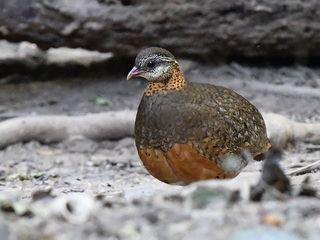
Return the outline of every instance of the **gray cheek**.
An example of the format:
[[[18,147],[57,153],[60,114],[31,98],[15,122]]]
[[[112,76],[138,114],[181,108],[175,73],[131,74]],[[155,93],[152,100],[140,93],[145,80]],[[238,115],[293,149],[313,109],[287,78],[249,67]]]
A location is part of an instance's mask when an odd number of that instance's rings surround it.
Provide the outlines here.
[[[168,66],[164,67],[163,66],[155,68],[153,72],[153,76],[155,79],[159,79],[168,74],[170,70],[170,67]]]
[[[156,79],[157,78],[161,77],[161,76],[163,73],[163,68],[161,67],[157,67],[155,70],[154,68],[153,75]]]
[[[163,67],[164,66],[160,66],[156,68],[151,72],[148,72],[144,74],[141,75],[141,77],[143,77],[149,80],[150,81],[159,81],[163,80],[163,79],[168,77],[170,71],[170,67],[169,66]]]

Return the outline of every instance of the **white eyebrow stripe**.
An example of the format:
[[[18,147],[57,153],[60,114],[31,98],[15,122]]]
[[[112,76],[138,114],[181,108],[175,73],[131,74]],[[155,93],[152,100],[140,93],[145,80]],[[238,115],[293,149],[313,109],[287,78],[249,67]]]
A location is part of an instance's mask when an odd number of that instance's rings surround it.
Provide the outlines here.
[[[175,61],[174,59],[167,57],[165,57],[161,56],[160,59],[164,61],[170,62]]]
[[[173,62],[177,61],[173,59],[172,58],[158,55],[157,55],[152,55],[148,57],[143,61],[143,64],[146,62],[156,58],[165,62]]]

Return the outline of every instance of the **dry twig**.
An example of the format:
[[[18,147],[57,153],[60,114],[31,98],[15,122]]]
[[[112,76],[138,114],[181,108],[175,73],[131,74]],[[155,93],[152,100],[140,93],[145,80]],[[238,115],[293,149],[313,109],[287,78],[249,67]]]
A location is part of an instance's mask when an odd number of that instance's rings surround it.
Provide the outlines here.
[[[310,172],[316,169],[319,169],[320,167],[320,160],[317,160],[317,161],[302,167],[294,170],[290,172],[289,171],[286,175],[290,176],[302,174]]]

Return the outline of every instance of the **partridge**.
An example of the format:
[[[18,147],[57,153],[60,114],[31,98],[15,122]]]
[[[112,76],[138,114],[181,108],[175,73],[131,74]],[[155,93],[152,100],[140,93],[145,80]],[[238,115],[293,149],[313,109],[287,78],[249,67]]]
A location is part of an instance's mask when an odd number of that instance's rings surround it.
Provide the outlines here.
[[[138,153],[143,164],[150,174],[161,181],[172,184],[188,184],[199,180],[233,178],[248,164],[248,160],[265,152],[270,148],[270,143],[266,133],[266,127],[260,112],[247,100],[238,94],[224,87],[206,84],[187,82],[180,70],[179,65],[174,56],[167,50],[156,47],[152,47],[143,50],[137,55],[134,66],[127,76],[127,80],[136,77],[141,77],[148,80],[148,84],[138,108],[135,125],[135,140]]]

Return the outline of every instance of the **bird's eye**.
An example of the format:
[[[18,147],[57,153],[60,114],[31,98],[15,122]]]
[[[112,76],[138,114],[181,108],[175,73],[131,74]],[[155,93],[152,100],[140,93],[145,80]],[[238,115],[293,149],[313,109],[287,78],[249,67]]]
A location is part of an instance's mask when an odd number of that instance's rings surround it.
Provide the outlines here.
[[[147,62],[147,67],[149,68],[153,68],[155,65],[155,61],[150,60],[150,61]]]

